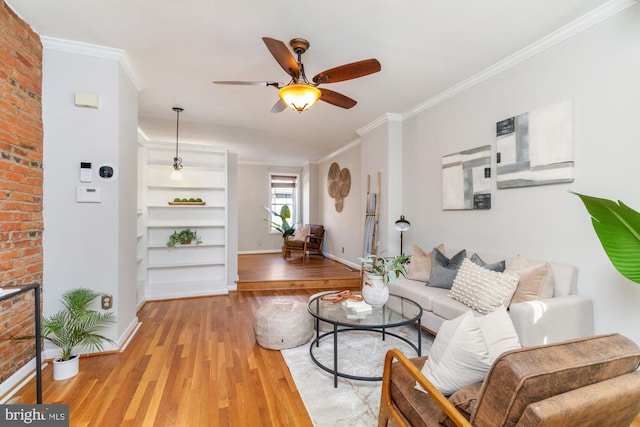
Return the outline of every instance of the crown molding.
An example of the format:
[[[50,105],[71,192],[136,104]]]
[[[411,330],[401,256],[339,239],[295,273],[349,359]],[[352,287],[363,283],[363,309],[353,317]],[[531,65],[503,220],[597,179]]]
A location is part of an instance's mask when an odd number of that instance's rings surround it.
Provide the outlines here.
[[[494,64],[468,79],[464,80],[413,108],[401,114],[403,121],[465,91],[478,84],[501,73],[558,44],[628,8],[637,4],[638,0],[611,0],[590,12],[515,53]]]
[[[40,36],[43,48],[46,49],[55,50],[68,53],[77,54],[118,61],[138,91],[144,89],[144,83],[135,70],[125,50],[79,42],[45,36]]]
[[[403,118],[401,114],[390,113],[386,113],[377,119],[361,128],[357,129],[356,132],[360,137],[381,125],[391,122],[402,122]]]
[[[344,152],[349,150],[354,147],[360,145],[360,139],[356,139],[346,145],[341,147],[337,150],[322,158],[318,160],[311,162],[308,163],[312,164],[320,164],[325,162],[335,157]]]

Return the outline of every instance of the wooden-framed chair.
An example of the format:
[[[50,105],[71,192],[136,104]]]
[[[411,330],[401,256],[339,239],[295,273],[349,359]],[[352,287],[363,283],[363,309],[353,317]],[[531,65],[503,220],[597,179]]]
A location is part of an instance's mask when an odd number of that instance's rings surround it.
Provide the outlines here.
[[[396,349],[389,350],[385,358],[378,427],[384,427],[391,421],[394,426],[425,426],[504,427],[508,426],[529,427],[588,426],[628,427],[640,411],[640,348],[631,340],[619,334],[609,334],[538,346],[526,347],[505,352],[496,359],[483,382],[472,384],[446,397],[437,390],[420,371],[427,356],[409,359]],[[428,393],[414,389],[417,381]]]
[[[308,254],[318,254],[324,257],[322,250],[322,247],[325,233],[325,229],[323,225],[307,224],[298,232],[288,240],[285,243],[282,247],[283,258],[290,257],[292,252],[298,252],[302,253],[303,262]],[[308,226],[308,233],[306,230]]]

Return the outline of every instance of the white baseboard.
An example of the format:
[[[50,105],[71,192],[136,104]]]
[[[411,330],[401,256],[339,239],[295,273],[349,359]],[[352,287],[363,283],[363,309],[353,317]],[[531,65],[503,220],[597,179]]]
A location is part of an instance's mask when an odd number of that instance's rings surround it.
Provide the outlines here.
[[[0,404],[4,404],[11,400],[15,393],[27,384],[31,379],[35,377],[36,372],[36,359],[34,358],[17,371],[6,380],[0,384]],[[42,365],[42,369],[49,365],[45,361]]]
[[[142,325],[142,322],[137,322],[138,323],[137,324],[133,330],[128,336],[126,340],[122,346],[120,346],[120,352],[124,352],[131,341],[139,329]],[[136,316],[136,321],[137,321],[137,317]]]
[[[124,350],[135,334],[139,328],[142,323],[139,321],[137,315],[130,323],[125,330],[117,340],[117,348],[120,352],[124,351]]]
[[[359,264],[354,263],[345,259],[341,258],[331,254],[324,253],[325,257],[326,257],[332,260],[339,262],[348,266],[358,271],[361,269],[361,265]]]

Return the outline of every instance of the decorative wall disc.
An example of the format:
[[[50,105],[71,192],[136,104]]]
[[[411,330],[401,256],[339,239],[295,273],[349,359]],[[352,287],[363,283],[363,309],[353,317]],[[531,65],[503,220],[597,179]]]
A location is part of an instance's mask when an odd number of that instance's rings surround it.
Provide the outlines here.
[[[338,163],[334,162],[330,165],[327,180],[328,195],[334,199],[336,211],[341,212],[344,206],[344,199],[349,195],[351,184],[351,180],[350,171],[346,168],[340,169]]]

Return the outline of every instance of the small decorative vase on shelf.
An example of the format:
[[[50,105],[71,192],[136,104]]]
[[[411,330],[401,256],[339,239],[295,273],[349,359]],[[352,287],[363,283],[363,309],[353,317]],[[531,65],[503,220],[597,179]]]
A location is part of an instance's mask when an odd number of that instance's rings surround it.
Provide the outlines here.
[[[384,280],[384,277],[380,275],[376,275],[366,274],[364,278],[362,289],[363,300],[373,307],[382,307],[387,301],[389,297],[389,289]]]

